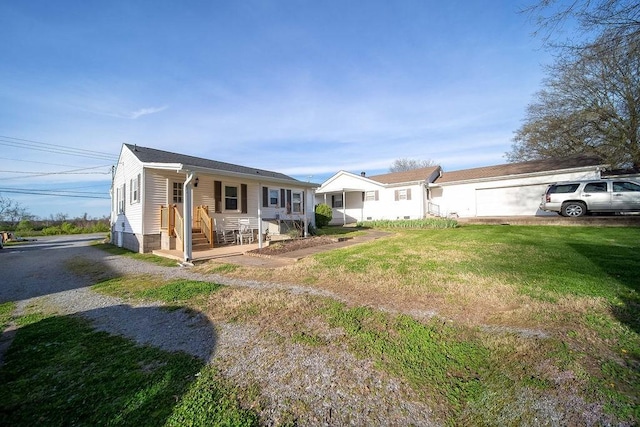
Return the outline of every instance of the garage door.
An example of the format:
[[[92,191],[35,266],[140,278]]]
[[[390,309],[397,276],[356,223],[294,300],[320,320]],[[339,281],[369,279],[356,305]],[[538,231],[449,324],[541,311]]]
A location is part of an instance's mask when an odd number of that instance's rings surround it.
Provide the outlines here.
[[[538,212],[541,196],[544,192],[546,188],[546,184],[541,185],[537,185],[510,187],[483,189],[476,189],[476,215],[485,217],[488,216],[511,216],[534,215]]]

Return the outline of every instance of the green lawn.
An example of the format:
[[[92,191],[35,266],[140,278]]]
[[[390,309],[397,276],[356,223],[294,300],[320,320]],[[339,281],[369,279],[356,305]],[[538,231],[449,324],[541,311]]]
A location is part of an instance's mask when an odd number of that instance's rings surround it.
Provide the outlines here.
[[[266,341],[343,349],[373,361],[376,368],[405,381],[432,407],[438,420],[447,425],[534,425],[554,416],[563,425],[581,425],[593,417],[599,424],[640,423],[640,274],[640,228],[497,226],[468,226],[444,229],[396,230],[387,238],[316,255],[284,269],[268,270],[245,267],[224,268],[219,263],[212,267],[219,274],[303,284],[332,291],[348,302],[273,289],[229,287],[206,282],[167,281],[151,276],[130,276],[101,279],[95,290],[131,299],[162,300],[170,307],[181,306],[206,313],[213,321],[261,326]],[[25,316],[0,374],[0,416],[12,425],[32,425],[37,419],[56,426],[64,416],[76,424],[204,424],[249,425],[258,421],[245,397],[216,374],[215,367],[205,367],[190,357],[136,346],[125,340],[92,331],[78,319],[34,314]],[[0,306],[0,318],[5,324],[13,305]],[[80,261],[72,266],[83,275],[89,271]],[[94,409],[85,411],[80,399]],[[113,399],[99,398],[116,393]],[[76,415],[71,408],[82,406]],[[44,409],[30,411],[33,405]]]

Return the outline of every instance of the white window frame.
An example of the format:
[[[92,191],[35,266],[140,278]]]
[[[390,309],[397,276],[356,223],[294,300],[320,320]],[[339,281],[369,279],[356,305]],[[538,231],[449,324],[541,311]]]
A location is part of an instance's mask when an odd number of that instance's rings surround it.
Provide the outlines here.
[[[268,190],[268,196],[269,206],[272,207],[278,207],[280,206],[279,201],[280,203],[280,189],[276,189],[270,188]],[[273,203],[274,198],[271,194],[275,194],[275,203]]]
[[[407,189],[399,189],[398,192],[398,201],[404,201],[408,200],[407,195]]]
[[[371,191],[366,191],[365,194],[365,201],[375,201],[375,190]]]
[[[125,213],[126,189],[126,184],[122,184],[121,186],[116,189],[117,195],[117,213],[119,214],[123,214]]]
[[[139,203],[140,201],[140,186],[141,176],[139,173],[135,178],[130,180],[130,204]]]
[[[333,204],[332,208],[339,209],[343,208],[344,205],[343,196],[342,194],[335,194],[333,200]]]
[[[303,193],[300,191],[292,191],[292,200],[291,205],[292,213],[302,213],[303,201]],[[297,203],[296,200],[296,196],[299,197],[299,201]],[[296,210],[296,206],[297,204],[297,208]]]
[[[223,183],[223,196],[224,212],[238,212],[241,210],[240,203],[240,184],[231,184]],[[235,200],[236,205],[236,209],[229,209],[227,206],[227,200]],[[227,195],[227,188],[235,188],[236,193],[235,197]]]
[[[176,204],[180,204],[183,203],[184,198],[183,197],[183,183],[179,182],[172,182],[172,192],[171,197],[172,203]]]

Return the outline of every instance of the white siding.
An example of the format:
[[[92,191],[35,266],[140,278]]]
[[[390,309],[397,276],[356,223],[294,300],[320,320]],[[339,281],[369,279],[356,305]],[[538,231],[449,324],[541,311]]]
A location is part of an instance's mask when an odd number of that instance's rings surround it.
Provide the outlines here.
[[[119,214],[117,204],[112,204],[113,208],[111,216],[113,225],[114,222],[116,226],[116,231],[124,231],[130,233],[142,234],[142,202],[132,203],[130,195],[130,182],[140,174],[142,179],[142,165],[134,155],[124,146],[123,146],[112,184],[114,198],[116,197],[118,190],[124,183],[125,189],[124,199],[125,205],[125,210],[124,214]]]
[[[599,172],[593,170],[589,171],[556,173],[550,172],[549,174],[522,178],[499,178],[478,182],[455,184],[444,184],[431,190],[431,201],[439,206],[441,216],[473,217],[478,216],[529,216],[546,214],[538,209],[542,195],[547,185],[554,182],[570,180],[599,178]]]

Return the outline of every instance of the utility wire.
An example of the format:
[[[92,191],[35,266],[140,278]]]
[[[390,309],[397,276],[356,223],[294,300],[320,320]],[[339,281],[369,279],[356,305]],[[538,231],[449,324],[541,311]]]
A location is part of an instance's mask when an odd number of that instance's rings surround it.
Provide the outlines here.
[[[77,194],[65,194],[61,192],[57,193],[49,192],[36,191],[22,190],[2,190],[3,192],[10,193],[20,194],[39,195],[61,197],[71,197],[80,198],[99,199],[103,199],[107,200],[112,199],[109,197],[103,197],[87,195]]]
[[[52,144],[36,141],[0,135],[0,145],[10,146],[14,147],[46,152],[97,159],[116,161],[118,156],[108,153],[91,150],[81,149],[62,145]]]

